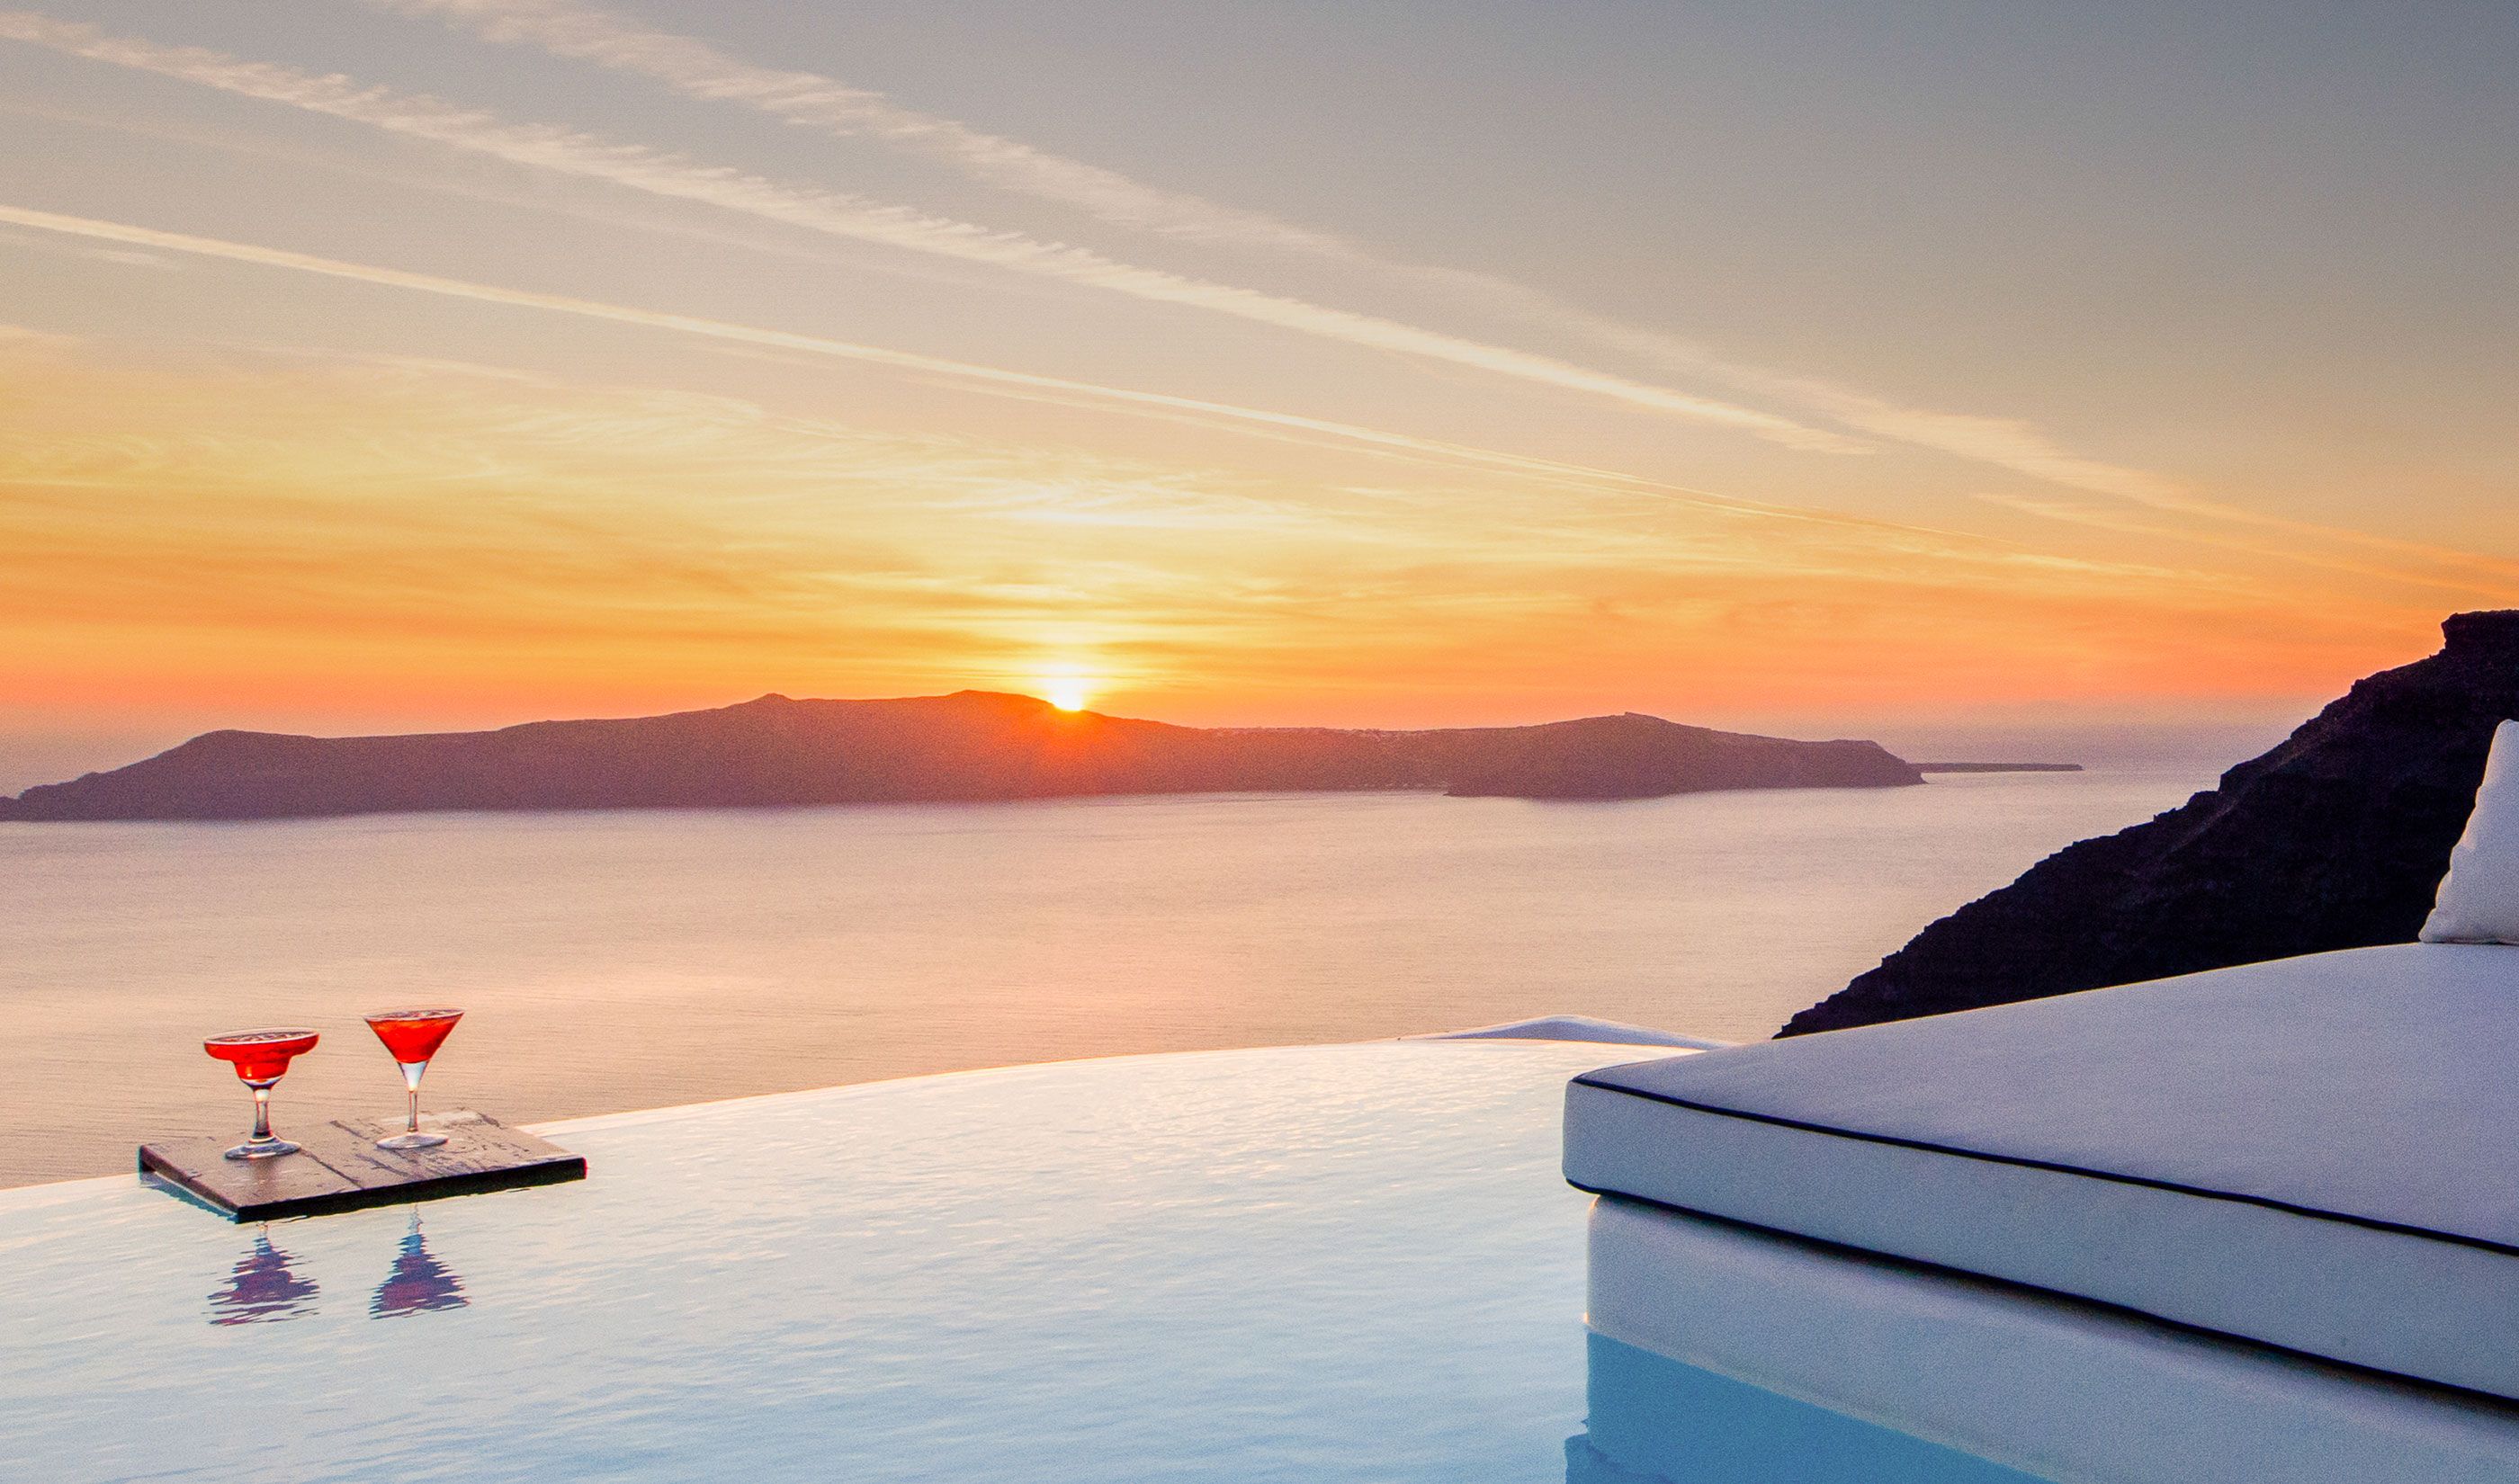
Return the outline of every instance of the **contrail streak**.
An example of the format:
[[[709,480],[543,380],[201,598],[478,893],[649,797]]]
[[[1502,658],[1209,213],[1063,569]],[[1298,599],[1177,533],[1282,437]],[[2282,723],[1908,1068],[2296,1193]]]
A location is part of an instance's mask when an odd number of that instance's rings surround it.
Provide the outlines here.
[[[840,193],[807,189],[558,127],[516,124],[432,97],[359,84],[341,75],[316,75],[199,48],[162,46],[28,12],[0,12],[0,37],[373,126],[522,165],[723,208],[824,234],[1095,287],[1146,300],[1197,308],[1352,345],[1418,356],[1745,431],[1793,447],[1845,452],[1860,445],[1790,418],[1516,349],[1475,341],[1399,322],[1122,262],[1097,253]]]
[[[867,137],[944,162],[982,183],[1080,208],[1103,220],[1186,240],[1239,243],[1332,256],[1354,255],[1356,247],[1333,234],[1136,180],[1126,175],[899,104],[880,92],[858,88],[823,75],[750,65],[696,37],[652,29],[600,10],[555,0],[367,0],[376,10],[463,21],[487,41],[532,45],[553,55],[650,78],[690,99],[739,104],[792,123],[846,137]]]
[[[1997,542],[1830,511],[1757,503],[1614,471],[1260,409],[1033,373],[760,327],[421,274],[275,248],[0,203],[0,224],[487,303],[561,314],[937,375],[1021,395],[1065,398],[1158,417],[1197,416],[1269,436],[1304,435],[1395,455],[1494,471],[1602,494],[1618,494],[1683,505],[1724,516],[1847,532],[1882,548],[1914,556],[2004,569],[2116,571],[2142,577],[2176,576],[2156,570],[2056,558]]]
[[[1000,386],[1317,434],[1339,440],[1516,472],[1657,489],[1723,508],[1745,508],[1711,496],[1657,485],[1634,476],[1295,415],[1020,371],[784,330],[384,268],[287,250],[2,204],[0,223],[99,240],[185,253],[495,304],[534,309],[812,354]]]
[[[1389,275],[1455,301],[1562,330],[1569,329],[1668,371],[1701,376],[1807,410],[1863,433],[2190,519],[2251,526],[2509,577],[2519,563],[2454,548],[2269,514],[2188,494],[2159,475],[2074,454],[2019,420],[1922,410],[1812,378],[1730,362],[1671,334],[1619,322],[1531,286],[1480,272],[1385,259],[1335,234],[1160,187],[897,103],[885,95],[817,73],[756,66],[698,37],[659,30],[576,0],[359,0],[376,11],[445,19],[493,43],[534,46],[552,55],[649,78],[687,98],[729,103],[842,137],[867,137],[948,164],[980,182],[1081,208],[1104,220],[1182,239],[1238,243],[1327,258]]]

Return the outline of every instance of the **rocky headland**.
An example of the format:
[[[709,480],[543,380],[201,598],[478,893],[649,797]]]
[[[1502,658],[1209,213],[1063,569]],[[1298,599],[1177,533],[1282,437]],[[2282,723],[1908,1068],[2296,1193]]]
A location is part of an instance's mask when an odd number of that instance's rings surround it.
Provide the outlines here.
[[[44,821],[287,818],[396,811],[743,807],[1211,792],[1418,790],[1542,799],[1625,799],[1722,789],[1899,786],[1921,783],[1918,770],[1870,741],[1800,741],[1709,730],[1632,714],[1527,726],[1406,731],[1316,728],[1198,728],[1060,710],[1029,696],[971,691],[901,700],[795,700],[773,695],[727,708],[638,719],[538,722],[482,732],[331,738],[239,731],[214,731],[134,764],[0,799],[0,820]]]
[[[2272,751],[2229,769],[2216,787],[2148,822],[2063,849],[2005,887],[1941,919],[1836,994],[1795,1016],[1780,1034],[1798,1034],[1967,1009],[2313,952],[2413,940],[2473,803],[2495,725],[2519,714],[2519,610],[2458,614],[2446,621],[2444,649],[2422,661],[2364,678]]]

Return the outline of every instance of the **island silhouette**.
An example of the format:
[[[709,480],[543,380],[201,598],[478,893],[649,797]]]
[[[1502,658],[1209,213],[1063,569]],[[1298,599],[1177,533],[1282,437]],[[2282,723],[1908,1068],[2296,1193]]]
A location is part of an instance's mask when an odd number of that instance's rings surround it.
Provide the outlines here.
[[[209,732],[143,762],[0,799],[0,818],[25,821],[258,819],[397,811],[761,807],[1220,792],[1420,790],[1466,796],[1610,800],[1729,789],[1891,787],[1920,784],[1921,771],[1870,740],[1805,741],[1714,730],[1631,713],[1530,725],[1422,730],[1192,727],[1060,709],[1031,696],[965,690],[946,696],[883,700],[794,700],[775,694],[729,707],[637,719],[541,721],[488,731],[332,738],[230,730]]]

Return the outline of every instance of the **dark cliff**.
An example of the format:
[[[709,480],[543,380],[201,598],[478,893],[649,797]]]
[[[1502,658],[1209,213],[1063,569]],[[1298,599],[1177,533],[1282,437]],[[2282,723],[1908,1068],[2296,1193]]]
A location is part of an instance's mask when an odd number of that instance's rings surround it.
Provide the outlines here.
[[[384,811],[788,806],[868,802],[973,801],[1135,793],[1417,789],[1540,797],[1627,798],[1725,788],[1894,786],[1922,781],[1913,768],[1870,742],[1805,743],[1710,731],[1633,715],[1533,726],[1415,731],[1275,728],[1207,729],[1060,711],[1030,697],[964,691],[945,697],[875,701],[797,701],[775,696],[722,709],[641,719],[538,722],[489,732],[328,738],[229,731],[208,733],[142,763],[0,800],[0,820],[274,819]]]
[[[2364,678],[2275,749],[2227,771],[2216,788],[2146,823],[2066,848],[2004,888],[1940,920],[1838,993],[1795,1016],[1780,1033],[1789,1035],[1948,1012],[2319,951],[2413,940],[2473,803],[2495,725],[2519,714],[2519,610],[2453,615],[2445,625],[2446,646],[2431,658]]]

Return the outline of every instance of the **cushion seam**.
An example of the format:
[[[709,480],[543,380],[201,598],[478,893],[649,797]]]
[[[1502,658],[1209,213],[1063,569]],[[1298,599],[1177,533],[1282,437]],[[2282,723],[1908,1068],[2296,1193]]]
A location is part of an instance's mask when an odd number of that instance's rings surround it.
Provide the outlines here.
[[[1965,1148],[1710,1105],[1672,1095],[1594,1081],[1588,1074],[1573,1077],[1572,1084],[1709,1114],[1767,1124],[1851,1140],[2142,1187],[2205,1199],[2249,1204],[2296,1215],[2478,1248],[2519,1258],[2519,1246],[2480,1237],[2306,1205],[2241,1192],[2216,1190],[2149,1177]]]

